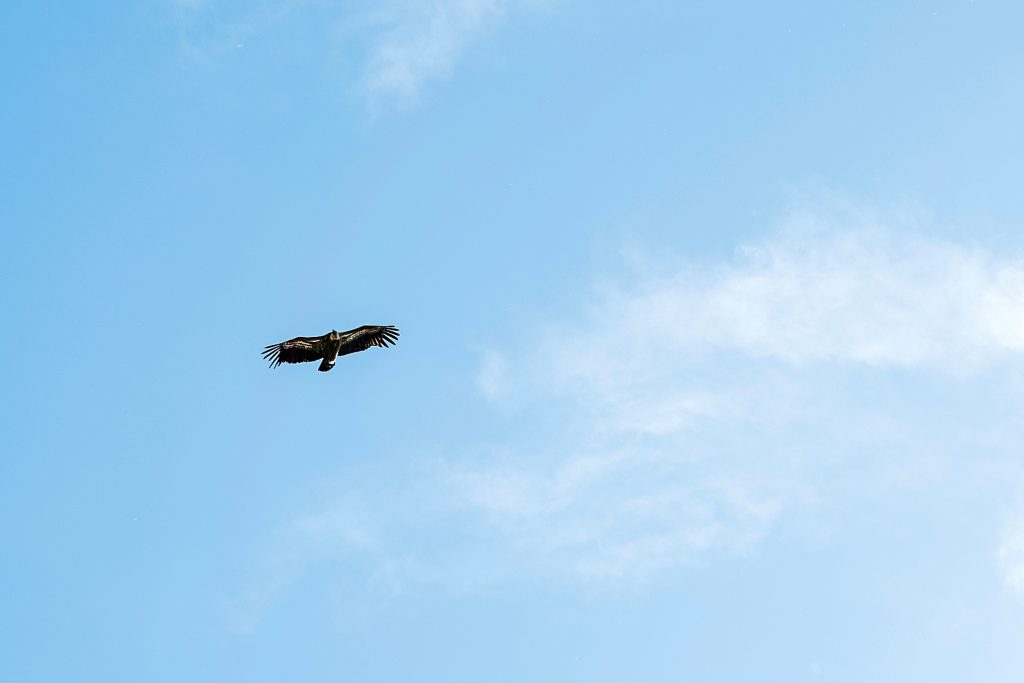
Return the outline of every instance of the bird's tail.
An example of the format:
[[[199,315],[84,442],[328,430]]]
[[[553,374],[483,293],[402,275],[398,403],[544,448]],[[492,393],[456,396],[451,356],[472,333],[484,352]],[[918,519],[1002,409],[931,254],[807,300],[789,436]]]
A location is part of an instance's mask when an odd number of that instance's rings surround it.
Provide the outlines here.
[[[335,364],[335,360],[329,360],[326,358],[324,358],[318,368],[318,371],[325,372],[329,371],[333,368]]]

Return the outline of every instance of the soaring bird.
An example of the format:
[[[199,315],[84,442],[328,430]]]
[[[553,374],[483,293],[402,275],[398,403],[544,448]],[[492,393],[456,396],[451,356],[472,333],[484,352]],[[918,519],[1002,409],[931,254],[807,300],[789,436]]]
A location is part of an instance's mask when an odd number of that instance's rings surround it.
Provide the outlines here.
[[[318,370],[324,372],[332,369],[338,356],[366,350],[372,346],[385,347],[395,344],[399,335],[399,330],[393,326],[363,326],[340,333],[334,330],[329,333],[316,337],[299,337],[266,347],[262,354],[272,367],[276,367],[282,363],[298,363],[321,360]]]

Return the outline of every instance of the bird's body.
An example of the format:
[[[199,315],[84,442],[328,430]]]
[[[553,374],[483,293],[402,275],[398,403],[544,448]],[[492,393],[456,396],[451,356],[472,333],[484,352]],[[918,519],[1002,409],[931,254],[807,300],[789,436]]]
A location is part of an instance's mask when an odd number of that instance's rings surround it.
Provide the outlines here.
[[[393,326],[363,326],[340,333],[334,330],[318,337],[299,337],[266,347],[262,355],[269,362],[271,367],[276,367],[282,363],[299,363],[320,360],[319,371],[326,372],[333,368],[337,357],[365,350],[372,346],[385,347],[395,344],[399,335],[398,329]]]

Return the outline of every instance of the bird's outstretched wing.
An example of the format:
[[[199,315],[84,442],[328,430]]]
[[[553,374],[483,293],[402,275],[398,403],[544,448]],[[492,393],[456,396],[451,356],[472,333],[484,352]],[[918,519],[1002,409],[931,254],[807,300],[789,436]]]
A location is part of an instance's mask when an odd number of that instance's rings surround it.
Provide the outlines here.
[[[282,363],[299,363],[320,360],[325,356],[327,344],[327,334],[317,337],[297,337],[293,339],[266,347],[262,354],[264,359],[268,361],[271,367],[276,367]]]
[[[362,351],[374,346],[385,348],[395,344],[399,336],[399,329],[393,326],[362,326],[342,333],[340,347],[338,352],[339,356]]]

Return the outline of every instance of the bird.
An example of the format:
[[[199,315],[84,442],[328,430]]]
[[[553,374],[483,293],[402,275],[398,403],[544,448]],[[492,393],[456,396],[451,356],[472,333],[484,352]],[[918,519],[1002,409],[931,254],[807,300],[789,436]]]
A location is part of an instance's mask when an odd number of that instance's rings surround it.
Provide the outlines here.
[[[380,326],[366,325],[339,333],[335,330],[317,337],[297,337],[280,343],[267,346],[262,354],[273,369],[282,363],[300,363],[321,360],[318,371],[325,372],[329,371],[334,367],[337,357],[365,350],[373,346],[385,348],[396,343],[399,335],[399,329],[390,325]]]

